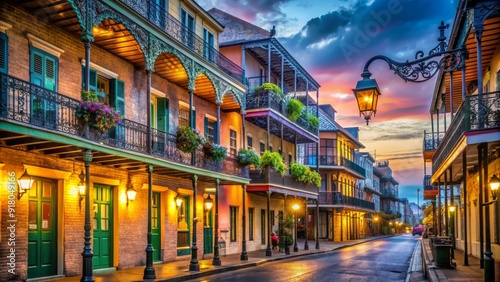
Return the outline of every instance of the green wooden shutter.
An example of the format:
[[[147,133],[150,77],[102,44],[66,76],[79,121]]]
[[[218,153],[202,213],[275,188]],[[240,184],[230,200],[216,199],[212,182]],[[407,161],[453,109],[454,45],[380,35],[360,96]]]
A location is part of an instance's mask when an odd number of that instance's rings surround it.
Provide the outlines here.
[[[166,132],[170,131],[169,130],[169,103],[168,99],[164,98],[157,98],[157,129]]]
[[[150,107],[150,122],[151,128],[152,128],[158,129],[158,125],[157,122],[155,127],[154,118],[155,109],[154,104],[151,104]]]
[[[209,121],[207,117],[205,117],[204,120],[204,136],[207,140],[208,138],[208,123]]]
[[[89,90],[95,92],[97,92],[97,71],[91,69],[90,72],[90,81]],[[82,88],[85,88],[85,66],[82,66]]]
[[[110,91],[109,98],[110,106],[113,108],[123,116],[125,116],[125,99],[124,86],[124,82],[118,79],[110,79]],[[109,136],[118,140],[125,140],[125,128],[119,125],[109,130]]]
[[[53,91],[57,91],[57,58],[39,50],[31,47],[30,62],[30,81],[34,84],[45,88]]]
[[[44,83],[44,87],[52,91],[56,91],[57,81],[57,63],[55,59],[48,56],[45,56],[45,74],[44,78],[45,82]]]
[[[8,73],[8,38],[5,33],[0,33],[0,72],[7,73]]]
[[[58,62],[57,58],[38,49],[32,47],[30,50],[30,81],[34,84],[52,91],[57,91],[57,66]],[[47,100],[42,97],[35,96],[30,98],[31,108],[31,115],[32,119],[31,122],[35,124],[53,128],[57,125],[57,104],[53,101]]]
[[[125,116],[125,103],[124,82],[118,79],[111,79],[110,82],[110,96],[109,94],[110,106],[112,107],[117,111],[123,116]]]
[[[39,86],[44,87],[44,78],[43,55],[40,53],[34,50],[33,49],[31,53],[30,66],[30,82],[34,84]]]

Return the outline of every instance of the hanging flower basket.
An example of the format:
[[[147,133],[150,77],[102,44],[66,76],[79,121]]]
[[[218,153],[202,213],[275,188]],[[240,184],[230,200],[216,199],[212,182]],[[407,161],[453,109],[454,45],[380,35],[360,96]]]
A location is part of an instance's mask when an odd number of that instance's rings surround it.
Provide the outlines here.
[[[198,130],[185,126],[181,126],[178,130],[176,136],[176,147],[180,150],[187,153],[191,153],[197,150],[202,142],[202,138]]]
[[[76,110],[76,117],[81,125],[86,124],[90,127],[102,133],[114,127],[121,122],[123,118],[119,113],[109,106],[102,103],[90,101],[82,101]]]
[[[220,161],[227,157],[227,148],[223,146],[214,143],[210,141],[211,142],[207,141],[203,144],[203,151],[206,158],[216,161]]]

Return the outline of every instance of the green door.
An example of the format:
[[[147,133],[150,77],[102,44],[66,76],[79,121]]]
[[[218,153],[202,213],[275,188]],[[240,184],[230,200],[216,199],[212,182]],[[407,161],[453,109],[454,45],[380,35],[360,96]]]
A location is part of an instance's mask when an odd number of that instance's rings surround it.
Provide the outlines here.
[[[204,211],[205,215],[204,224],[204,254],[211,254],[213,251],[213,241],[214,243],[213,234],[213,230],[212,225],[213,227],[212,214],[212,210],[208,211]]]
[[[180,196],[182,199],[182,204],[177,208],[178,215],[178,219],[177,252],[177,256],[187,255],[191,254],[190,243],[190,211],[189,207],[190,197],[188,196]]]
[[[93,189],[94,193],[93,208],[94,215],[93,222],[93,235],[94,241],[93,250],[94,254],[93,259],[93,268],[97,269],[100,268],[112,267],[112,248],[113,244],[112,239],[112,190],[110,186],[100,185],[96,184]]]
[[[162,261],[161,254],[161,240],[160,227],[161,225],[160,220],[161,216],[160,211],[161,211],[160,204],[160,193],[154,192],[152,200],[152,211],[151,215],[152,227],[152,245],[154,250],[153,253],[153,261]]]
[[[36,178],[32,188],[29,192],[28,234],[28,278],[32,278],[48,276],[57,274],[57,200],[56,181],[48,179]]]

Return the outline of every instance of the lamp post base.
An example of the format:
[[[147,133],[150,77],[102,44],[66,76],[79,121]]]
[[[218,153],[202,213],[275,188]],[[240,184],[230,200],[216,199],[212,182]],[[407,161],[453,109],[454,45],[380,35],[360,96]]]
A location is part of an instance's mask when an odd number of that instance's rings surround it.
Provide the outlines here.
[[[485,252],[484,267],[484,281],[495,281],[495,262],[492,256],[492,252],[491,251],[487,251]]]

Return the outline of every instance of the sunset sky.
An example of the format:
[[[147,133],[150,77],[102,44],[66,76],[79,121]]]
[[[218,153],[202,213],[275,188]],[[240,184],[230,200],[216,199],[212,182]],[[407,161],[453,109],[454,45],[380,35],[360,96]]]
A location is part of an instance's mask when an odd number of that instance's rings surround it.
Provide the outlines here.
[[[439,33],[437,28],[442,20],[451,26],[445,33],[448,37],[451,30],[458,0],[270,0],[196,0],[205,10],[215,7],[268,30],[275,26],[277,31],[276,37],[294,57],[320,84],[320,104],[332,104],[337,112],[336,119],[343,127],[359,127],[360,140],[365,146],[364,151],[370,152],[379,161],[388,160],[396,179],[400,184],[400,197],[406,197],[411,202],[417,202],[417,188],[421,189],[424,175],[424,167],[422,149],[424,130],[431,131],[430,105],[435,79],[422,83],[406,83],[391,71],[385,62],[379,60],[371,64],[369,70],[378,83],[382,94],[379,100],[377,114],[367,127],[359,112],[352,92],[367,60],[376,55],[384,55],[398,61],[414,60],[416,51],[422,50],[426,53],[437,45]],[[431,174],[431,166],[427,164],[427,174]]]

